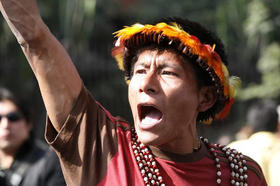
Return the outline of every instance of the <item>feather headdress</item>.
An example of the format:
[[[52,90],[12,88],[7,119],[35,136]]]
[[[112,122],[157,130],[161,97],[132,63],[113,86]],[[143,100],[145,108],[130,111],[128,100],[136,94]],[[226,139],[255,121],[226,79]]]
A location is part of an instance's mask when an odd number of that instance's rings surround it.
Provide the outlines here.
[[[128,27],[128,26],[114,33],[116,39],[115,46],[112,51],[112,54],[116,59],[121,70],[125,70],[124,57],[125,51],[132,46],[140,45],[146,42],[159,44],[164,42],[171,46],[175,46],[175,48],[183,54],[190,56],[196,56],[195,60],[201,68],[207,72],[217,88],[218,98],[223,107],[217,111],[211,111],[203,119],[203,123],[210,123],[214,119],[224,119],[228,114],[234,100],[234,93],[236,86],[240,84],[239,78],[229,77],[229,73],[227,68],[221,59],[217,52],[215,52],[215,44],[212,46],[201,43],[199,39],[183,30],[179,25],[175,23],[169,24],[162,22],[155,25],[143,25],[138,23]]]

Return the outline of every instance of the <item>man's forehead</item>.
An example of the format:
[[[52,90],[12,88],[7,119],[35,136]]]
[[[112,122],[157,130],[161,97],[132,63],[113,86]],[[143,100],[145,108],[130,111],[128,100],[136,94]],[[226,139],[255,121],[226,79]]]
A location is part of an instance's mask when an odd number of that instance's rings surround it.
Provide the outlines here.
[[[179,55],[172,51],[166,50],[160,50],[154,49],[156,50],[145,50],[140,53],[138,59],[135,64],[140,65],[142,65],[153,62],[156,62],[161,64],[168,63],[172,64],[175,63],[181,64],[182,60],[183,59],[179,57]]]

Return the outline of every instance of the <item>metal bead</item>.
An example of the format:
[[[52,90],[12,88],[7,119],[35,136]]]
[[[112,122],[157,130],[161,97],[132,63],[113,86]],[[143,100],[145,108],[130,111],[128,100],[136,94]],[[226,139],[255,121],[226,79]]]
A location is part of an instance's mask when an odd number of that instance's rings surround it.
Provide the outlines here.
[[[173,42],[173,40],[170,40],[168,43],[168,45],[171,45]]]
[[[187,54],[188,50],[187,46],[186,48],[185,46],[184,49],[183,48],[182,53]]]

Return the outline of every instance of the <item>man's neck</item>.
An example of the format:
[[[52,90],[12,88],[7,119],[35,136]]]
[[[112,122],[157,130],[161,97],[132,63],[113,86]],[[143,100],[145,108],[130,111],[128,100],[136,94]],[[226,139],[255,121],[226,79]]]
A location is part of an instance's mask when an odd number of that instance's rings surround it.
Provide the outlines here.
[[[156,147],[162,150],[167,151],[174,153],[183,155],[188,154],[189,154],[200,148],[200,140],[198,139],[191,139],[187,140],[181,141],[174,143],[166,144]]]

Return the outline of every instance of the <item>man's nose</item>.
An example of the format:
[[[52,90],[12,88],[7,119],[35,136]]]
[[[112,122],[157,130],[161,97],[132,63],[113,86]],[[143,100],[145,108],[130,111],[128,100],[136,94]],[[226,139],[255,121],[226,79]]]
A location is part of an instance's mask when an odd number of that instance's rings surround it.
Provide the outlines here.
[[[140,90],[138,91],[143,92],[144,92],[148,94],[155,94],[157,93],[159,88],[158,89],[159,84],[158,79],[156,72],[150,71],[149,71],[141,81],[140,84]]]

